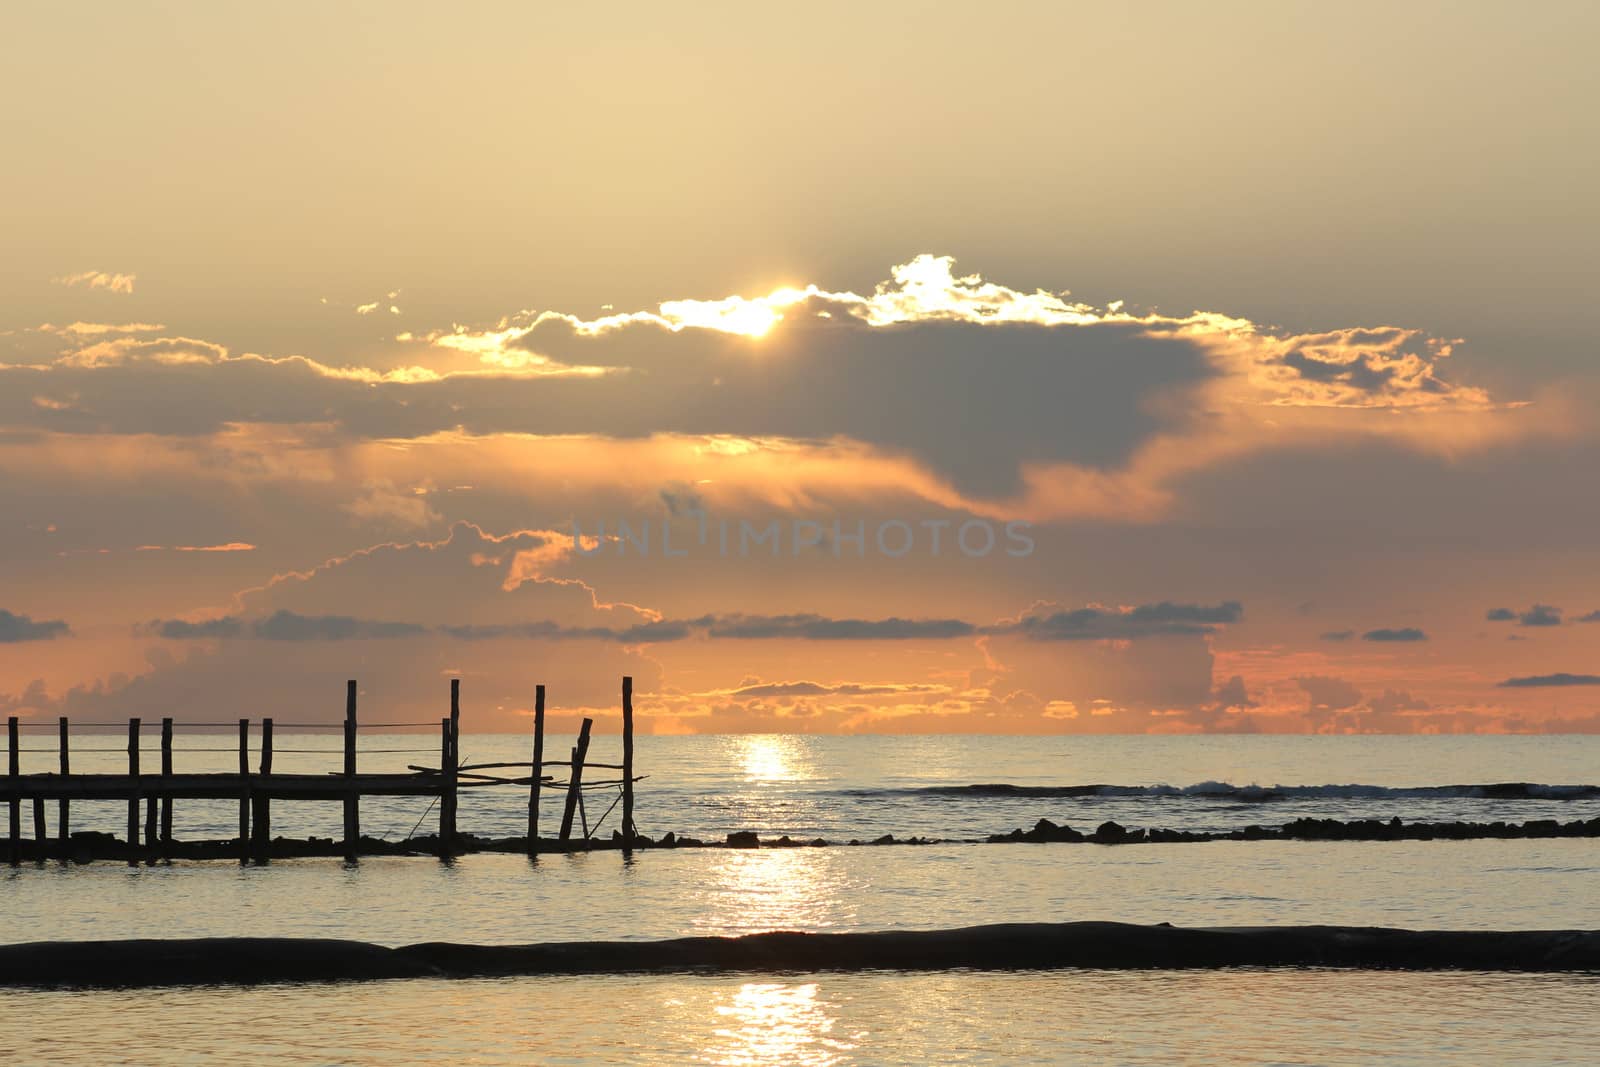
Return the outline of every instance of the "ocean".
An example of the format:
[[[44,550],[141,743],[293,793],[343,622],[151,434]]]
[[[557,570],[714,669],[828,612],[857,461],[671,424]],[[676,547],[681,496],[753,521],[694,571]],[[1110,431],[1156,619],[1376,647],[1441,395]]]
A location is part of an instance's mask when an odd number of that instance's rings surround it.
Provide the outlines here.
[[[223,936],[344,937],[395,945],[434,940],[505,943],[807,930],[931,929],[1004,921],[1110,920],[1183,925],[1344,924],[1449,929],[1600,928],[1600,844],[1592,839],[1375,842],[1224,841],[1130,846],[983,844],[981,838],[1046,818],[1086,831],[1110,819],[1132,828],[1227,829],[1314,817],[1493,821],[1600,816],[1600,737],[824,737],[746,735],[637,739],[639,830],[718,839],[732,831],[826,839],[841,847],[579,854],[288,860],[257,867],[222,861],[147,866],[38,864],[0,871],[0,941]],[[17,1062],[163,1062],[389,1063],[448,1057],[465,1063],[795,1063],[1206,1062],[1220,1049],[1239,1062],[1592,1063],[1595,976],[1241,969],[1203,972],[899,973],[548,978],[150,991],[6,991],[0,1019],[21,1048]],[[525,827],[526,790],[499,786],[466,791],[458,820],[463,832],[511,836]],[[427,799],[363,803],[363,831],[394,840],[432,828]],[[364,737],[363,771],[436,761],[436,735]],[[334,769],[336,737],[279,733],[276,771]],[[273,828],[285,836],[338,835],[339,805],[276,803]],[[177,837],[232,836],[238,813],[231,803],[178,802]],[[225,737],[180,733],[178,770],[233,769]],[[467,764],[528,759],[527,738],[464,734],[460,748]],[[75,740],[74,770],[114,770],[122,759],[113,738]],[[75,803],[74,828],[121,831],[125,805]],[[848,847],[886,834],[936,840],[916,847]],[[616,739],[597,736],[590,759],[610,761]],[[601,790],[589,796],[589,819],[599,821],[610,799]],[[553,828],[560,802],[549,797],[543,818]],[[570,740],[549,738],[546,753],[565,752]]]

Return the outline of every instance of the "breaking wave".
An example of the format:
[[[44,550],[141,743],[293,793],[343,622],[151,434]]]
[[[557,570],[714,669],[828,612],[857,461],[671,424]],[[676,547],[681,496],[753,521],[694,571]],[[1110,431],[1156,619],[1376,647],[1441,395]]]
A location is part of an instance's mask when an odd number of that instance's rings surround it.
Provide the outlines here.
[[[1186,786],[1093,784],[1049,786],[990,783],[875,789],[841,790],[839,795],[863,798],[918,795],[969,798],[1130,798],[1217,800],[1240,803],[1263,803],[1309,799],[1465,799],[1565,801],[1600,797],[1600,785],[1564,785],[1516,782],[1400,787],[1359,784],[1292,785],[1236,785],[1226,782],[1208,781]]]

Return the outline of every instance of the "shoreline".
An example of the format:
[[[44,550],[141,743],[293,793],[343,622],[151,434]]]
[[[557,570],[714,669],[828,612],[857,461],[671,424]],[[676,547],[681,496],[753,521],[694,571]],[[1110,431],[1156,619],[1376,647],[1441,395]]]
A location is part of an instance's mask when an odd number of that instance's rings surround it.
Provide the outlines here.
[[[0,987],[140,988],[180,985],[246,985],[277,982],[345,982],[408,978],[462,978],[659,973],[1111,969],[1206,969],[1256,967],[1498,971],[1550,973],[1600,971],[1600,930],[1488,931],[1417,931],[1393,928],[1329,926],[1180,927],[1099,922],[1002,924],[943,930],[842,933],[769,932],[730,937],[692,937],[655,941],[597,941],[495,946],[436,942],[389,948],[365,942],[327,939],[251,938],[42,942],[0,946]]]
[[[1388,820],[1297,819],[1278,827],[1249,826],[1231,831],[1190,831],[1155,828],[1127,828],[1110,821],[1087,833],[1041,817],[1033,827],[975,838],[898,838],[891,834],[870,840],[831,841],[826,839],[763,838],[753,830],[730,833],[723,841],[708,841],[669,833],[655,839],[638,834],[626,842],[619,832],[603,839],[567,841],[540,838],[537,854],[560,854],[577,852],[678,849],[758,849],[907,846],[961,844],[1086,844],[1111,846],[1229,841],[1378,842],[1600,838],[1600,818],[1562,822],[1552,819],[1511,822],[1406,822],[1395,816]],[[251,862],[296,858],[347,857],[344,843],[334,838],[275,838],[266,849],[255,848],[244,858],[239,839],[164,842],[151,847],[133,846],[109,833],[81,830],[65,845],[57,839],[16,841],[12,863],[57,861],[84,864],[100,861],[151,863],[173,860],[227,860]],[[437,834],[394,842],[363,836],[356,849],[355,856],[444,856]],[[527,837],[489,838],[463,833],[456,835],[447,853],[451,856],[490,853],[530,854]]]

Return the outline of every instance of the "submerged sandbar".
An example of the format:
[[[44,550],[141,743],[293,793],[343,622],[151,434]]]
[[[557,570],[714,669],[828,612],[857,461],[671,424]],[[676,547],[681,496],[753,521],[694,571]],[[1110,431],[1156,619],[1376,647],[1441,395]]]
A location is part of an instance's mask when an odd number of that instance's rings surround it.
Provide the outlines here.
[[[1294,967],[1561,972],[1600,971],[1600,930],[1496,931],[1434,931],[1338,926],[1181,927],[1100,922],[991,924],[950,930],[833,933],[765,932],[732,937],[694,937],[652,941],[594,941],[496,946],[436,942],[393,948],[349,940],[272,938],[157,939],[30,943],[0,946],[0,985],[107,988],[307,981],[357,981],[414,977],[453,978],[590,974],[995,969],[1178,969],[1244,967]]]

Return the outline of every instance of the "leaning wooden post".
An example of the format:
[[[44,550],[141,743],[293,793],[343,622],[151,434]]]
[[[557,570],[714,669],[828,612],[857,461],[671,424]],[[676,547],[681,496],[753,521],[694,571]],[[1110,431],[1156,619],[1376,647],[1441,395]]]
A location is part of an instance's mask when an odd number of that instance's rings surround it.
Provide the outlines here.
[[[130,718],[128,729],[128,773],[131,780],[131,788],[128,803],[127,836],[130,853],[129,864],[136,864],[136,860],[131,853],[139,847],[139,813],[140,789],[139,776],[140,772],[139,753],[140,718]]]
[[[253,831],[255,853],[260,857],[266,857],[269,851],[271,828],[271,793],[269,781],[272,770],[273,746],[273,718],[262,719],[262,732],[259,771],[261,778],[259,788],[251,789],[251,804],[254,824]]]
[[[162,720],[162,733],[161,772],[163,780],[162,787],[160,817],[160,841],[165,852],[172,841],[172,814],[171,777],[173,773],[173,719],[169,717]]]
[[[632,698],[633,678],[626,675],[623,679],[622,702],[623,765],[622,776],[622,829],[624,849],[631,845],[636,833],[633,816],[634,801],[633,784],[633,711]]]
[[[69,740],[69,720],[64,716],[58,720],[59,746],[59,772],[65,779],[70,773]],[[67,855],[70,843],[70,801],[63,795],[58,801],[58,833],[63,855]]]
[[[534,720],[534,740],[528,811],[528,846],[530,855],[538,853],[538,822],[542,775],[545,708],[545,686],[541,684],[536,686],[536,700]]]
[[[347,684],[347,703],[344,727],[344,771],[346,792],[344,799],[344,841],[346,858],[354,858],[358,848],[360,836],[359,813],[359,799],[356,790],[357,757],[356,752],[357,722],[357,681],[351,679]]]
[[[8,774],[11,799],[9,803],[9,860],[14,866],[20,862],[20,775],[19,720],[15,715],[8,718],[8,743],[9,747]]]
[[[250,853],[250,807],[249,756],[249,720],[241,718],[238,725],[238,769],[241,785],[239,804],[239,837],[241,861],[247,861]]]
[[[577,744],[572,750],[568,793],[560,833],[560,840],[565,842],[570,840],[573,821],[576,813],[581,793],[582,773],[590,738],[592,719],[583,718]]]

